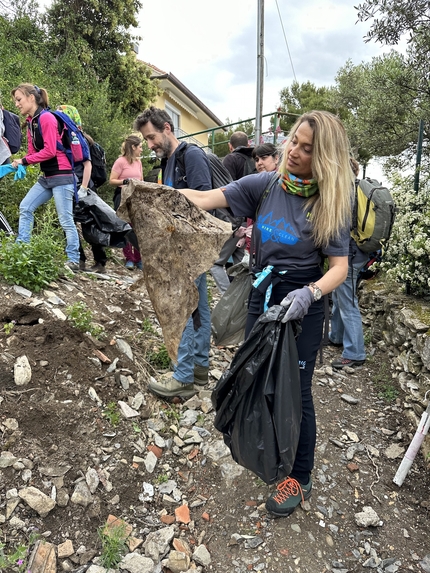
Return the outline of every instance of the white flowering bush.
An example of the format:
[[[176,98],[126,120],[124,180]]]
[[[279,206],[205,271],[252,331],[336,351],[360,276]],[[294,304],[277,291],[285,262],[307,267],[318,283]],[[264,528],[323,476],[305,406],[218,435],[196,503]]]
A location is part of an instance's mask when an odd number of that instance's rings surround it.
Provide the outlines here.
[[[388,248],[381,265],[387,274],[399,282],[409,286],[411,294],[421,296],[430,295],[430,179],[422,180],[420,184],[420,189],[417,194],[413,189],[413,177],[405,177],[397,176],[392,178],[391,191],[397,207],[397,213]]]

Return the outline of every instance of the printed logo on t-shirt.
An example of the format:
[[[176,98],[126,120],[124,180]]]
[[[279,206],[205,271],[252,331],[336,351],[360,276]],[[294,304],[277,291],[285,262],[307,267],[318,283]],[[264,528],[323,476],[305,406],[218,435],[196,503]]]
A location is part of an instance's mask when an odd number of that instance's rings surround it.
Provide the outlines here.
[[[264,217],[259,214],[257,221],[257,228],[260,230],[262,243],[270,240],[271,241],[277,243],[289,245],[293,245],[297,243],[299,239],[295,230],[290,223],[286,223],[283,217],[279,219],[273,218],[273,212],[271,212]]]

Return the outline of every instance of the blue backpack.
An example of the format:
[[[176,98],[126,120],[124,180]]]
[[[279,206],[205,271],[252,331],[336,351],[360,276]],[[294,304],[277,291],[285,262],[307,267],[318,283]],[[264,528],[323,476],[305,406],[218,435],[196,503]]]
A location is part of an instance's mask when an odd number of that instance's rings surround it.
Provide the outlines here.
[[[73,174],[75,174],[75,164],[91,160],[91,156],[88,143],[82,132],[68,115],[60,111],[54,111],[47,109],[40,114],[48,112],[55,116],[57,120],[61,139],[61,143],[57,141],[57,150],[61,151],[65,153],[71,165]],[[78,202],[76,179],[75,178],[74,184],[75,198]],[[42,135],[42,130],[39,120],[38,126],[40,134]]]

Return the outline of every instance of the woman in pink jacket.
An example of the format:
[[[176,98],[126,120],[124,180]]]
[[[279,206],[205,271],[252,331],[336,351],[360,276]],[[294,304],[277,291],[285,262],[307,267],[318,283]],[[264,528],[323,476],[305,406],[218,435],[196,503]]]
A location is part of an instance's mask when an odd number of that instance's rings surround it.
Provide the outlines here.
[[[66,265],[73,271],[79,271],[79,237],[73,218],[74,178],[71,165],[65,153],[57,149],[57,142],[62,143],[57,120],[48,110],[49,99],[46,90],[34,85],[23,83],[12,90],[12,95],[19,112],[26,117],[27,127],[28,154],[21,159],[16,159],[12,162],[12,166],[39,164],[42,174],[21,202],[20,207],[19,224],[17,240],[26,243],[30,241],[34,220],[34,212],[40,206],[47,203],[53,196],[60,224],[66,234],[66,250],[67,260]]]

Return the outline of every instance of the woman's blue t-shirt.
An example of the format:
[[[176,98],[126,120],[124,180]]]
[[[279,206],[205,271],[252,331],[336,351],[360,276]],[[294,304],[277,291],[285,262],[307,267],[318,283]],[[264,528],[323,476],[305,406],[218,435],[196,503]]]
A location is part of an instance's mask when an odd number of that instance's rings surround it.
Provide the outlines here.
[[[349,227],[342,228],[338,238],[332,239],[326,247],[322,248],[317,247],[312,237],[311,209],[306,209],[305,205],[308,199],[285,192],[277,182],[270,186],[270,190],[266,195],[259,208],[258,205],[263,194],[268,188],[275,174],[271,172],[264,172],[256,175],[250,175],[228,184],[225,189],[224,193],[229,205],[235,216],[245,216],[255,220],[253,229],[254,237],[253,241],[258,251],[258,267],[262,268],[268,265],[272,265],[280,270],[305,270],[319,265],[321,261],[321,252],[327,256],[347,256],[349,252],[349,244],[350,232]],[[258,208],[257,218],[254,216]]]

